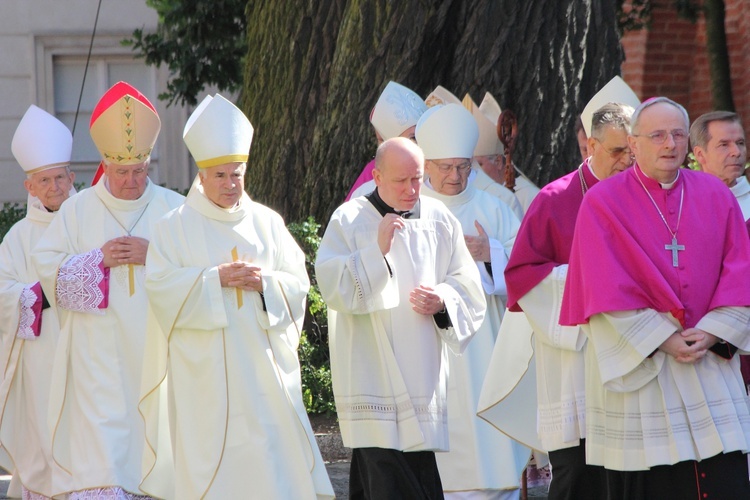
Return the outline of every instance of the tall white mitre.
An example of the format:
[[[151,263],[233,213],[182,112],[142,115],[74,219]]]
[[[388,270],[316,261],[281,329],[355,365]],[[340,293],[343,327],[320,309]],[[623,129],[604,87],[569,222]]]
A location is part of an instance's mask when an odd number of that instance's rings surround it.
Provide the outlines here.
[[[391,80],[385,87],[372,111],[370,119],[371,123],[383,140],[387,140],[398,136],[411,127],[415,126],[422,114],[426,111],[427,107],[421,97],[410,89]]]
[[[254,128],[243,112],[232,103],[219,94],[212,96],[207,96],[190,116],[184,128],[183,138],[190,152],[199,168],[207,168],[233,162],[247,162],[254,132]]]
[[[58,119],[35,105],[31,105],[25,113],[16,130],[11,143],[11,150],[14,156],[27,175],[53,168],[69,166],[71,157],[73,138],[69,129]]]
[[[500,116],[502,110],[498,102],[490,92],[486,92],[482,102],[479,106],[480,110],[487,118],[489,120],[496,126]]]
[[[638,107],[640,101],[635,93],[620,76],[615,76],[596,94],[589,101],[581,114],[581,118],[587,137],[591,137],[591,130],[593,114],[603,106],[609,103],[618,103],[628,105],[634,108]]]
[[[454,158],[472,158],[479,136],[479,129],[471,113],[460,104],[451,103],[446,105],[436,105],[427,110],[418,123],[416,129],[416,137],[417,143],[422,149],[427,160]]]
[[[461,100],[457,98],[454,94],[442,86],[438,85],[425,99],[425,102],[428,108],[438,105],[457,104],[461,104]]]
[[[493,121],[482,111],[481,106],[477,106],[469,94],[467,93],[462,102],[464,107],[471,113],[477,124],[479,131],[479,138],[474,152],[474,156],[486,156],[499,154],[503,154],[504,148],[497,134],[497,120]]]

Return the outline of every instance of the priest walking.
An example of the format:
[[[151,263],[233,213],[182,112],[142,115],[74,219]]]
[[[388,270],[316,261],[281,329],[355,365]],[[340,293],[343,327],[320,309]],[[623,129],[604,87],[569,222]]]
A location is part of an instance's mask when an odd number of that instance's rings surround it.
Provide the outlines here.
[[[218,94],[206,97],[190,117],[184,131],[185,141],[200,170],[184,204],[157,223],[148,253],[146,288],[158,326],[148,330],[141,409],[146,421],[148,447],[143,469],[148,472],[141,488],[150,494],[167,499],[219,499],[248,497],[274,499],[333,498],[334,494],[303,405],[297,351],[309,285],[304,255],[286,228],[280,215],[250,199],[244,191],[244,176],[253,133],[252,124],[236,106]],[[170,412],[163,411],[167,396]]]
[[[65,200],[74,192],[73,183],[75,176],[69,168],[73,138],[67,127],[55,117],[33,104],[27,111],[16,129],[11,146],[14,156],[27,175],[24,186],[28,192],[26,217],[14,225],[5,236],[0,247],[0,332],[2,349],[0,353],[2,381],[0,388],[0,441],[13,462],[1,464],[15,473],[22,483],[24,498],[50,497],[54,491],[67,490],[68,475],[52,458],[47,421],[51,368],[59,335],[59,323],[55,309],[50,307],[41,287],[38,274],[31,263],[31,251]]]
[[[376,167],[373,173],[377,187],[370,195],[347,201],[334,212],[322,240],[316,262],[316,272],[322,296],[329,306],[330,343],[333,386],[344,445],[354,448],[350,476],[350,498],[441,499],[442,489],[434,452],[448,450],[446,363],[443,356],[445,346],[460,354],[483,321],[486,304],[477,268],[465,243],[460,224],[441,202],[420,196],[425,158],[420,148],[406,138],[395,138],[385,141],[376,152]]]
[[[745,279],[750,271],[750,245],[740,208],[731,192],[715,176],[680,168],[687,152],[689,120],[684,108],[670,99],[659,97],[647,100],[634,111],[628,143],[637,161],[633,168],[588,190],[577,219],[560,321],[563,325],[582,325],[590,344],[586,352],[586,455],[588,463],[606,467],[607,498],[640,499],[750,498],[746,454],[750,448],[750,417],[736,349],[749,350],[750,290]]]
[[[152,104],[137,89],[120,81],[103,95],[93,112],[90,127],[91,136],[102,157],[103,176],[96,185],[72,197],[64,204],[35,248],[32,257],[46,297],[57,310],[61,329],[52,375],[49,403],[53,458],[71,474],[70,500],[98,498],[130,499],[138,497],[141,472],[143,421],[137,410],[146,330],[147,299],[144,286],[146,252],[155,221],[182,202],[183,197],[150,181],[148,175],[151,153],[160,128],[160,120]]]
[[[422,191],[424,195],[442,201],[461,223],[467,244],[480,274],[488,307],[482,324],[461,356],[448,352],[448,404],[450,451],[436,455],[446,498],[464,498],[468,494],[477,499],[519,499],[521,475],[530,457],[529,449],[496,430],[476,415],[479,395],[493,349],[505,306],[506,287],[503,274],[520,222],[508,206],[490,194],[474,188],[469,182],[472,155],[480,134],[473,115],[458,103],[431,107],[419,121],[416,132],[417,140],[425,155],[428,178]]]

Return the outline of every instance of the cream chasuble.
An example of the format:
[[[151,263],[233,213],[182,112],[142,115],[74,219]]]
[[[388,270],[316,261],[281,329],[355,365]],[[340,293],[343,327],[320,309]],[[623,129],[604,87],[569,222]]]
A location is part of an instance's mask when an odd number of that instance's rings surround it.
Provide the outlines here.
[[[28,330],[34,315],[29,305],[41,299],[41,288],[29,296],[30,288],[40,280],[31,264],[31,251],[55,215],[45,209],[39,199],[29,196],[26,217],[13,226],[5,236],[0,247],[0,334],[2,338],[2,349],[0,353],[2,381],[0,388],[0,441],[12,460],[1,465],[18,476],[26,489],[40,495],[51,496],[53,491],[65,491],[69,475],[53,462],[47,421],[48,403],[52,364],[59,334],[59,322],[54,308],[43,309],[39,336],[23,335],[23,330]]]
[[[169,499],[221,499],[246,497],[275,499],[332,498],[334,494],[303,405],[297,350],[309,283],[305,268],[305,258],[277,213],[262,205],[252,202],[245,193],[237,207],[225,211],[208,200],[196,179],[184,205],[159,222],[149,248],[146,285],[152,310],[157,321],[148,332],[140,408],[146,422],[143,492]],[[217,265],[238,260],[247,261],[262,267],[263,301],[259,293],[221,287]]]
[[[487,310],[483,323],[461,356],[449,352],[448,405],[450,452],[436,454],[442,484],[447,496],[452,492],[483,491],[489,498],[489,491],[520,488],[520,477],[530,457],[529,449],[499,432],[476,414],[480,393],[492,353],[504,309],[505,282],[503,274],[520,222],[507,205],[488,193],[477,190],[470,185],[457,196],[445,196],[432,190],[427,182],[422,194],[442,201],[460,222],[465,235],[478,236],[475,221],[480,223],[490,239],[492,276],[490,276],[483,262],[475,263],[481,275],[487,303]]]
[[[137,494],[141,475],[143,421],[137,410],[145,340],[147,301],[144,285],[144,266],[135,266],[133,296],[130,292],[128,265],[111,268],[108,283],[104,284],[107,274],[102,272],[101,248],[107,241],[127,234],[151,240],[154,222],[185,199],[175,192],[156,186],[150,180],[141,198],[132,201],[117,199],[108,192],[104,177],[99,183],[67,200],[35,248],[32,257],[48,300],[57,309],[61,326],[59,342],[52,370],[52,383],[49,396],[49,422],[52,432],[54,460],[73,475],[70,491],[119,487]]]
[[[422,196],[420,200],[420,217],[403,220],[406,227],[395,232],[391,250],[384,258],[377,244],[377,233],[382,216],[366,198],[360,197],[341,205],[332,216],[320,246],[316,263],[316,272],[322,296],[329,306],[330,345],[333,385],[344,444],[349,447],[378,447],[405,451],[448,450],[446,394],[447,386],[446,345],[457,353],[462,351],[483,320],[486,304],[477,269],[465,244],[460,224],[440,202]],[[433,287],[444,301],[453,326],[446,329],[437,328],[432,317],[413,312],[408,295],[419,284]]]

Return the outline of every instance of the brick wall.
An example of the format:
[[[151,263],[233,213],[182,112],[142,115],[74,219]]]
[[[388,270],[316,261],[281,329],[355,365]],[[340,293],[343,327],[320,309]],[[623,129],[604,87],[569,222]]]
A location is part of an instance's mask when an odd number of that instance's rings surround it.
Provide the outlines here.
[[[679,18],[670,0],[655,1],[650,30],[626,33],[622,41],[626,59],[621,68],[623,77],[642,99],[658,95],[667,96],[684,105],[692,118],[712,110],[710,80],[706,50],[705,22],[701,19],[695,24]],[[745,123],[750,124],[750,56],[747,50],[750,46],[750,0],[725,0],[727,41],[730,52],[730,65],[732,73],[733,96],[736,108]]]

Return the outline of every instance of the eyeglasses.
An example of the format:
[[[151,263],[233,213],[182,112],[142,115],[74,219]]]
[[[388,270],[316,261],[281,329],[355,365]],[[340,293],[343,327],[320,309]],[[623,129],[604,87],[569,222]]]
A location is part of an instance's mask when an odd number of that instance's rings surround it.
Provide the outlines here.
[[[650,139],[654,144],[660,144],[664,143],[669,135],[671,135],[675,143],[683,143],[687,141],[688,135],[686,131],[681,129],[677,129],[670,131],[662,130],[658,130],[653,132],[649,134],[633,134],[634,137],[646,137]]]
[[[455,167],[459,174],[463,174],[469,171],[471,167],[471,162],[468,161],[457,165],[451,165],[443,164],[433,161],[431,162],[436,165],[441,173],[446,174],[450,173]]]
[[[610,156],[610,157],[614,159],[618,159],[624,155],[631,155],[631,151],[629,147],[625,146],[626,147],[616,147],[611,149],[606,147],[599,139],[594,138]]]

